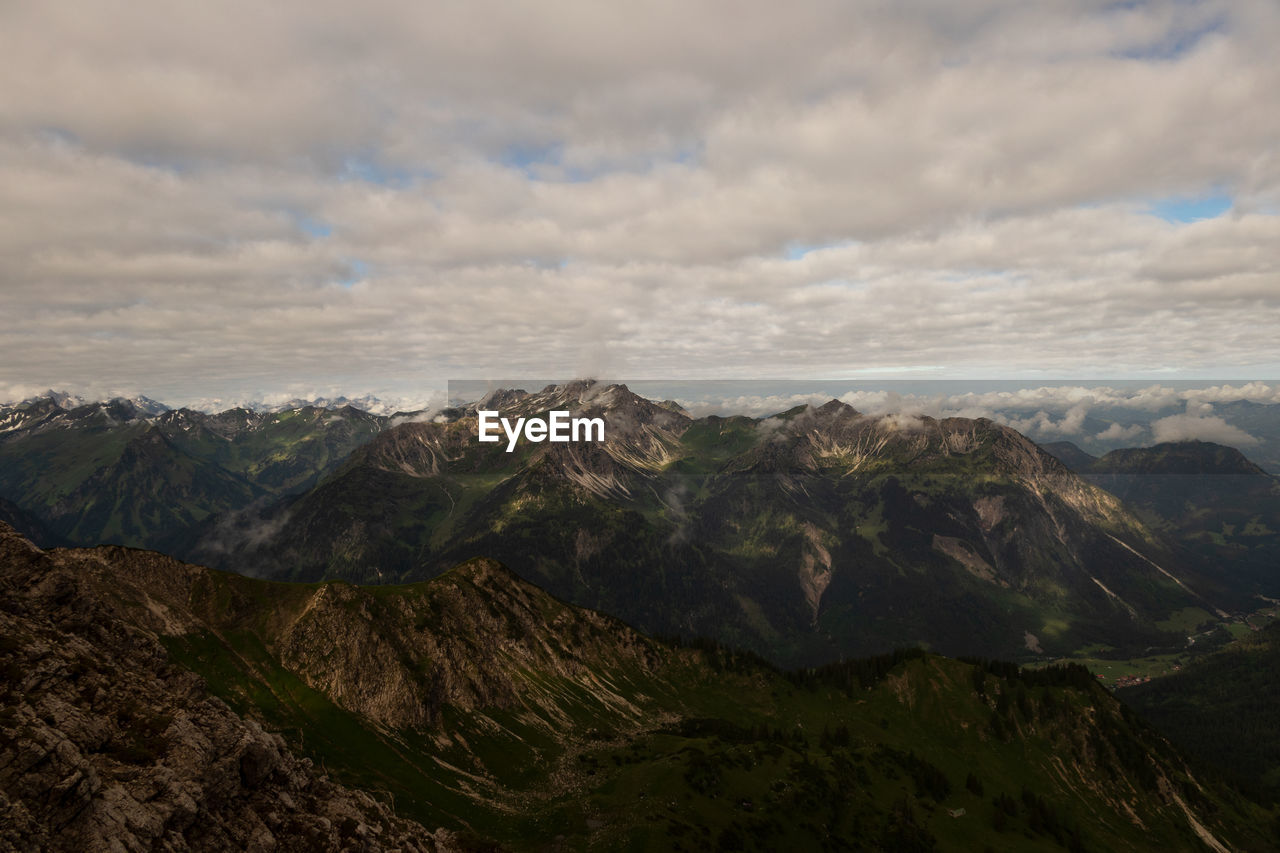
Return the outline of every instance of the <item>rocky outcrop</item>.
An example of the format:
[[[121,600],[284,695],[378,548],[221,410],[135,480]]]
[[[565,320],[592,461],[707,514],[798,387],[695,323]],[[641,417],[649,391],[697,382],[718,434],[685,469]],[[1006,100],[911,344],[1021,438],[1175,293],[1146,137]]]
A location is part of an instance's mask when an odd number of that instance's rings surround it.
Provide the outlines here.
[[[115,617],[88,576],[69,565],[65,552],[43,552],[0,524],[0,850],[451,850],[450,837],[401,818],[368,794],[337,785],[287,748],[282,738],[241,717],[207,691],[201,678],[172,664],[164,648],[151,635]]]
[[[537,671],[540,679],[561,679],[625,713],[629,703],[617,686],[600,680],[598,672],[651,671],[661,662],[661,647],[608,616],[564,605],[492,560],[475,559],[430,582],[401,588],[401,594],[390,596],[344,584],[325,584],[315,592],[302,612],[269,641],[286,667],[343,707],[394,728],[437,726],[442,708],[538,710],[553,718],[559,714],[555,692],[543,690],[521,674]]]

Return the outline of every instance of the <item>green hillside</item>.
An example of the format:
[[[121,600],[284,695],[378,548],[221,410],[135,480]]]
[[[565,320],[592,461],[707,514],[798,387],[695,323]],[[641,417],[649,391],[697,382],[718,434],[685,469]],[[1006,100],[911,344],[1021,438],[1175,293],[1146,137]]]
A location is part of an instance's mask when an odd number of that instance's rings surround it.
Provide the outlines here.
[[[1250,633],[1231,645],[1193,662],[1179,672],[1123,691],[1123,701],[1135,707],[1186,753],[1259,799],[1275,802],[1280,799],[1280,657],[1280,623],[1273,623],[1260,632]]]
[[[307,489],[384,428],[388,420],[348,407],[334,411],[312,406],[268,414],[236,408],[213,416],[184,409],[153,414],[122,399],[65,410],[46,398],[4,410],[5,430],[0,436],[0,495],[40,522],[54,538],[80,545],[121,544],[186,554],[197,539],[211,537],[222,525],[235,524],[238,514],[275,497]]]
[[[243,715],[262,720],[345,784],[375,792],[405,817],[458,831],[474,845],[495,841],[507,849],[747,850],[810,849],[953,850],[1199,850],[1205,837],[1234,849],[1269,850],[1271,815],[1226,788],[1190,773],[1175,751],[1077,666],[1025,673],[1010,665],[960,661],[914,651],[789,673],[708,642],[685,646],[648,639],[610,617],[565,605],[488,560],[472,561],[428,582],[403,586],[297,585],[265,582],[185,565],[145,552],[108,548],[87,552],[53,552],[56,567],[108,605],[115,617],[161,639],[174,661],[203,675],[210,689]]]

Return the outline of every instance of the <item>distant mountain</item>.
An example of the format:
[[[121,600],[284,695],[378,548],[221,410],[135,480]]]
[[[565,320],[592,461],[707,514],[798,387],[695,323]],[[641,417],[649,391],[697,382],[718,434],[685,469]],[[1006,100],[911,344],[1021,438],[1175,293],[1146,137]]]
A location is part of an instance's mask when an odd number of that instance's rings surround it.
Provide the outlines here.
[[[58,521],[60,534],[72,542],[109,542],[144,545],[170,552],[181,549],[190,540],[194,527],[219,512],[249,504],[265,493],[262,489],[219,466],[186,453],[156,425],[149,425],[128,439],[117,458],[95,471],[50,509],[50,515]]]
[[[1205,441],[1185,441],[1159,444],[1150,447],[1113,450],[1095,461],[1089,468],[1089,472],[1102,475],[1134,475],[1217,476],[1244,476],[1248,477],[1267,476],[1264,470],[1250,461],[1237,449]]]
[[[364,395],[353,399],[342,396],[331,398],[324,397],[310,398],[294,398],[284,403],[255,405],[254,408],[260,411],[275,412],[282,412],[310,407],[334,410],[350,407],[372,414],[383,415],[392,415],[401,410],[402,406],[397,403],[389,403],[373,395]]]
[[[168,411],[165,407],[146,398],[115,398],[108,401],[87,403],[52,392],[48,395],[10,406],[0,407],[0,435],[45,432],[57,429],[71,429],[86,426],[113,426],[144,419]]]
[[[144,545],[205,562],[278,577],[386,582],[430,577],[474,555],[493,556],[569,601],[618,614],[649,631],[686,635],[707,634],[790,663],[810,663],[919,643],[954,654],[1015,655],[1066,654],[1093,643],[1138,649],[1178,641],[1158,624],[1176,611],[1250,608],[1253,594],[1276,595],[1267,511],[1204,528],[1204,505],[1186,524],[1116,484],[1124,473],[1087,474],[1132,502],[1137,514],[1086,483],[1014,431],[980,420],[864,416],[840,403],[798,408],[771,418],[692,418],[677,406],[648,401],[621,387],[582,381],[535,391],[500,390],[483,402],[514,418],[563,408],[608,421],[607,442],[592,444],[478,444],[474,405],[444,410],[427,422],[372,415],[352,406],[262,412],[241,408],[210,415],[184,408],[151,415],[135,400],[72,406],[50,396],[0,411],[0,494],[45,528],[42,541]],[[1240,473],[1269,488],[1264,473]]]
[[[47,396],[0,410],[0,498],[8,499],[59,537],[75,544],[113,543],[149,547],[180,553],[214,521],[272,497],[305,489],[336,467],[356,448],[386,427],[389,420],[349,406],[333,410],[311,407],[265,414],[239,408],[211,415],[186,409],[168,410],[143,398],[77,405],[66,409],[67,399]]]
[[[382,398],[372,394],[365,394],[355,397],[339,396],[297,397],[282,401],[278,399],[240,399],[229,401],[216,398],[206,398],[189,400],[184,407],[196,411],[212,414],[232,408],[245,408],[256,412],[273,413],[305,408],[340,409],[349,406],[374,415],[392,416],[398,414],[413,414],[437,407],[439,403],[430,396]]]
[[[41,553],[0,527],[0,667],[11,674],[0,688],[0,806],[8,810],[1,836],[46,849],[84,849],[85,845],[244,847],[268,837],[283,849],[511,849],[805,849],[936,850],[1009,849],[1131,850],[1266,849],[1275,845],[1265,811],[1214,782],[1191,776],[1178,754],[1077,666],[1022,673],[1010,665],[962,662],[911,651],[788,675],[710,643],[686,648],[649,639],[610,617],[568,606],[488,560],[472,560],[428,582],[406,586],[285,585],[207,570],[151,553],[113,547]]]
[[[123,398],[137,410],[146,414],[153,415],[159,415],[170,410],[169,406],[144,396],[134,396],[136,397]]]
[[[185,409],[167,413],[157,420],[156,425],[176,446],[188,455],[214,464],[243,478],[269,494],[291,493],[311,486],[325,473],[338,467],[354,449],[371,439],[388,425],[388,420],[351,406],[333,409],[308,406],[265,414],[246,409],[232,409],[211,416]]]
[[[51,402],[65,411],[72,411],[88,407],[115,404],[131,408],[148,415],[157,415],[169,410],[170,407],[158,401],[142,395],[127,397],[118,396],[96,401],[89,400],[79,396],[51,389],[40,395],[25,400],[17,404],[9,404],[4,408],[15,408]]]
[[[86,405],[89,401],[75,395],[50,389],[45,394],[29,400],[26,402],[34,402],[42,397],[47,397],[63,409],[71,409]]]
[[[1108,491],[1132,508],[1144,523],[1178,545],[1180,565],[1185,566],[1197,589],[1226,606],[1246,611],[1257,605],[1256,595],[1276,596],[1280,571],[1280,479],[1269,474],[1236,449],[1208,442],[1189,441],[1115,450],[1097,459],[1074,453],[1062,443],[1046,446],[1092,483]]]
[[[1179,577],[1162,543],[1110,495],[1091,486],[1015,431],[983,420],[867,417],[836,401],[763,419],[709,417],[695,420],[616,386],[576,383],[531,392],[499,391],[482,404],[516,418],[561,409],[606,420],[603,444],[519,444],[515,451],[477,441],[476,407],[455,410],[449,423],[405,423],[379,435],[315,488],[244,524],[240,542],[225,528],[208,550],[192,552],[218,564],[282,578],[389,582],[430,577],[471,556],[491,556],[564,599],[618,615],[647,631],[716,637],[789,663],[810,663],[919,643],[952,654],[1065,654],[1093,642],[1137,648],[1179,640],[1153,623],[1184,607],[1215,607]]]
[[[418,414],[427,404],[425,400],[401,398],[384,399],[371,394],[350,398],[345,396],[304,398],[298,397],[283,401],[268,402],[264,400],[240,401],[230,406],[215,399],[200,400],[183,407],[200,413],[213,414],[232,408],[244,408],[255,412],[276,413],[307,408],[314,408],[334,410],[350,407],[375,415]],[[96,401],[68,393],[51,389],[42,394],[18,402],[0,403],[0,410],[17,409],[50,403],[66,411],[84,407],[117,403],[126,403],[145,415],[159,415],[176,408],[142,395],[127,397],[114,397]]]
[[[1087,404],[1088,414],[1078,419],[1069,418],[1065,406],[1046,413],[1022,409],[996,409],[991,416],[999,422],[1017,426],[1021,423],[1044,447],[1069,452],[1064,446],[1070,444],[1095,457],[1157,438],[1163,441],[1195,439],[1223,441],[1223,436],[1233,432],[1239,439],[1238,448],[1244,456],[1270,473],[1280,475],[1280,403],[1262,403],[1249,400],[1215,401],[1206,407],[1192,394],[1185,398],[1175,395],[1167,396],[1161,405],[1153,398],[1142,402]]]

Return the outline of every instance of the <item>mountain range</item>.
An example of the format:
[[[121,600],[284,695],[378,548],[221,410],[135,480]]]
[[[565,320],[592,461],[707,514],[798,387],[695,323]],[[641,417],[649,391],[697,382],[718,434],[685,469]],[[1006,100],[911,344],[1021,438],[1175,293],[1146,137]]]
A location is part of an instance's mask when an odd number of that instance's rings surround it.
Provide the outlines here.
[[[1262,519],[1232,522],[1231,537],[1253,537],[1244,552],[1227,554],[1213,537],[1198,551],[1183,521],[1156,514],[1111,475],[1085,470],[1060,446],[1053,448],[1080,472],[1007,427],[979,419],[866,416],[836,401],[759,418],[691,417],[675,403],[649,401],[620,386],[586,382],[495,392],[482,404],[516,418],[562,409],[606,420],[606,440],[599,444],[482,444],[476,441],[476,405],[445,410],[430,418],[390,419],[356,410],[309,407],[273,413],[236,409],[213,415],[183,409],[150,416],[125,400],[66,409],[50,398],[3,415],[6,431],[0,441],[0,494],[27,515],[13,519],[46,544],[111,542],[158,549],[210,565],[283,580],[388,583],[428,579],[473,556],[492,557],[566,601],[611,613],[650,633],[714,637],[786,665],[808,665],[915,644],[946,653],[1022,658],[1065,655],[1099,643],[1120,652],[1185,642],[1176,616],[1212,619],[1248,606],[1256,595],[1280,596],[1268,558],[1276,537]],[[1276,481],[1256,467],[1231,482],[1272,490]]]
[[[79,849],[112,843],[127,847],[368,850],[541,849],[720,850],[851,848],[890,850],[1123,850],[1267,850],[1277,842],[1268,813],[1210,777],[1194,773],[1176,751],[1077,666],[1023,672],[1009,665],[951,660],[916,650],[791,673],[709,642],[686,646],[644,636],[611,617],[561,602],[491,560],[477,559],[413,585],[279,584],[182,563],[163,555],[119,547],[42,551],[0,526],[0,669],[0,842],[10,849]]]
[[[371,850],[702,849],[1273,849],[1280,840],[1272,813],[1275,765],[1266,708],[1240,692],[1269,696],[1273,632],[1209,655],[1205,631],[1249,611],[1279,599],[1280,484],[1233,447],[1180,441],[1095,456],[1067,443],[1041,445],[991,420],[863,414],[836,400],[763,417],[693,417],[675,402],[644,399],[622,385],[583,382],[496,391],[472,405],[387,418],[349,406],[201,412],[121,399],[94,404],[51,395],[0,411],[0,850],[126,847]],[[560,409],[606,422],[603,442],[484,444],[475,439],[480,408],[531,419]],[[1135,657],[1156,650],[1191,660],[1167,680],[1123,691],[1159,726],[1159,734],[1079,665],[1044,665],[1069,656]]]
[[[917,643],[949,654],[1016,655],[1065,654],[1090,643],[1137,648],[1182,640],[1158,623],[1185,607],[1218,608],[1182,577],[1168,543],[1109,493],[1091,485],[1022,435],[986,420],[868,417],[837,401],[764,418],[692,418],[673,405],[648,401],[621,387],[582,382],[529,392],[501,391],[483,403],[512,417],[535,417],[557,409],[606,420],[606,440],[599,444],[520,444],[513,453],[476,441],[475,407],[447,412],[433,422],[404,424],[382,432],[313,489],[274,505],[245,525],[240,540],[221,538],[189,552],[197,560],[299,582],[339,577],[362,584],[426,579],[471,556],[491,556],[565,600],[618,615],[648,632],[708,636],[767,655],[781,664],[810,664]]]
[[[348,406],[336,410],[311,406],[268,413],[239,408],[211,415],[187,409],[169,410],[143,398],[83,404],[55,394],[0,410],[0,494],[40,521],[49,542],[93,543],[107,542],[179,552],[200,534],[201,525],[264,500],[308,488],[389,423],[389,419]]]

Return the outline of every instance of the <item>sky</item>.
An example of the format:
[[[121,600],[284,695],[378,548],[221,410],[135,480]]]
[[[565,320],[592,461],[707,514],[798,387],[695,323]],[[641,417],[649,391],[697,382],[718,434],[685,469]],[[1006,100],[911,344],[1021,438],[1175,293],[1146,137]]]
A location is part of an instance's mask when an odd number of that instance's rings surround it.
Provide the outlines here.
[[[801,2],[364,2],[195,2],[0,3],[0,400],[57,388],[84,394],[143,393],[167,402],[370,393],[409,397],[452,378],[534,375],[667,378],[1026,379],[1270,380],[1280,376],[1280,4],[1272,0]]]

